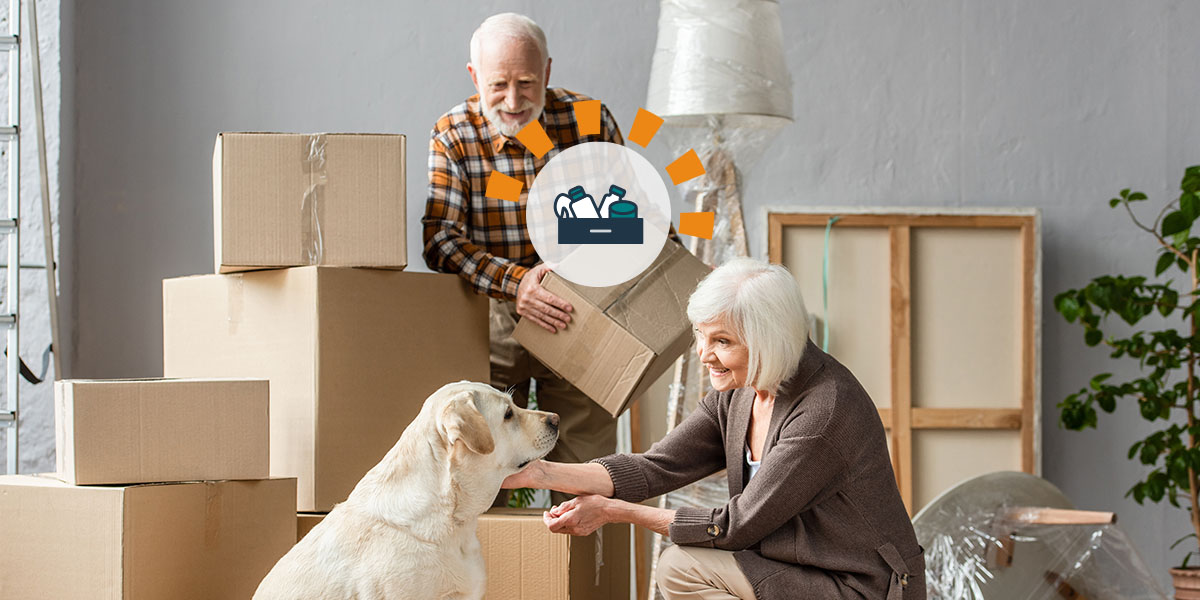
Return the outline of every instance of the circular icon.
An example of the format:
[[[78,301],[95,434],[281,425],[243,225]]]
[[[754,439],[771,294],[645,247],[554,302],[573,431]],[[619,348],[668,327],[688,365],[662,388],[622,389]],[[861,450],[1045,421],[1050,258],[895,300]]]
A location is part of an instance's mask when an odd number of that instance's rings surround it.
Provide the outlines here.
[[[571,282],[590,287],[605,287],[620,284],[642,273],[659,256],[671,225],[671,211],[667,189],[657,169],[638,153],[623,146],[606,142],[591,142],[571,147],[553,157],[537,175],[527,195],[526,218],[531,241],[543,262],[551,265],[553,271]]]

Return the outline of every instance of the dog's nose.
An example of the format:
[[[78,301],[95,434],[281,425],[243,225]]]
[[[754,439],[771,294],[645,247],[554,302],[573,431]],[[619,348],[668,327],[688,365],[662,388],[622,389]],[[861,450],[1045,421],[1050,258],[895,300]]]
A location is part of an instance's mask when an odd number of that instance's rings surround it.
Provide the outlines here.
[[[546,418],[546,422],[552,429],[557,430],[559,423],[559,416],[554,413],[550,413]]]

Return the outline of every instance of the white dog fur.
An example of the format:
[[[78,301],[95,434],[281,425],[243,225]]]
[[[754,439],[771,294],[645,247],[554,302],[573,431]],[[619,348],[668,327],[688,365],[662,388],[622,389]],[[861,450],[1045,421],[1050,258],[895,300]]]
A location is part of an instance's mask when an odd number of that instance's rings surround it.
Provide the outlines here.
[[[520,470],[527,463],[545,456],[557,441],[558,415],[516,408],[510,396],[484,384],[463,381],[444,386],[426,400],[421,411],[380,463],[367,473],[344,502],[340,504],[275,565],[254,594],[254,600],[361,599],[482,599],[486,585],[485,568],[476,532],[477,518],[490,507],[504,478]]]

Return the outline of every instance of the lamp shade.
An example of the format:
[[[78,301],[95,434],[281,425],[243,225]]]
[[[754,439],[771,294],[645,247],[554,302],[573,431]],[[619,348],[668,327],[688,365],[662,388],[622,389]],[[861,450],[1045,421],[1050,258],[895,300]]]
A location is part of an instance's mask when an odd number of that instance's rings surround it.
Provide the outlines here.
[[[769,121],[792,118],[791,82],[784,60],[778,2],[771,0],[661,0],[657,42],[652,64],[646,110],[679,124],[706,115],[746,116],[751,122],[765,116]]]

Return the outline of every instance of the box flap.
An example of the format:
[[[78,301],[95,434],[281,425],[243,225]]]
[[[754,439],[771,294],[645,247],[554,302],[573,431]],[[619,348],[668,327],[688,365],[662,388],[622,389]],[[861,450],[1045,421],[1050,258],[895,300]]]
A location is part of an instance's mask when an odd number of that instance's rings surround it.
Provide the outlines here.
[[[691,327],[686,314],[688,299],[699,283],[712,270],[677,243],[668,240],[658,259],[626,294],[611,305],[606,311],[607,315],[659,355],[676,346],[681,336],[690,336]]]
[[[574,385],[612,414],[617,415],[625,406],[631,393],[637,385],[646,366],[653,360],[655,353],[595,307],[585,302],[561,277],[551,273],[542,282],[546,289],[572,303],[576,309],[567,328],[553,334],[526,320],[519,321],[512,336],[536,357]]]

